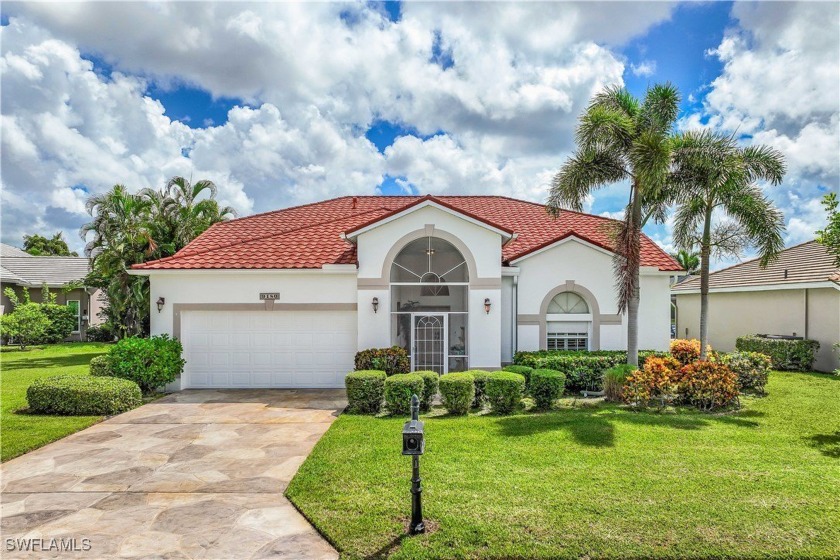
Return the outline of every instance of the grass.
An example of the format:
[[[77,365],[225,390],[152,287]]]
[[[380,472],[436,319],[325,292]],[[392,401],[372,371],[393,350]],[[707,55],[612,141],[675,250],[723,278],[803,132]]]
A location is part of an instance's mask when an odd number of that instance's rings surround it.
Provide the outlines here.
[[[29,414],[25,411],[27,406],[26,391],[29,385],[38,378],[62,374],[73,375],[89,375],[89,363],[92,358],[107,351],[108,345],[100,343],[67,343],[63,344],[29,348],[24,351],[9,347],[0,352],[0,428],[0,460],[5,461],[37,448],[87,427],[100,420],[100,416],[53,416]]]
[[[819,374],[773,372],[768,388],[769,396],[742,398],[743,410],[724,416],[682,410],[674,412],[634,412],[618,406],[569,404],[552,413],[454,418],[434,412],[426,418],[427,448],[422,464],[424,515],[435,531],[410,538],[404,533],[410,510],[410,458],[400,456],[402,418],[378,418],[342,414],[315,448],[287,489],[287,495],[346,558],[387,556],[399,558],[709,558],[840,557],[840,378]]]

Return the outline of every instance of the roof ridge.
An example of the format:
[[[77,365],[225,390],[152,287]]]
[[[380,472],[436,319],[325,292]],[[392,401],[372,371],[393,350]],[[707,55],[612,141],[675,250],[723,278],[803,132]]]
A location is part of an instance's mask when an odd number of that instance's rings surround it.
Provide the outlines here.
[[[367,211],[343,217],[338,220],[332,219],[305,225],[300,227],[256,237],[243,241],[241,240],[208,248],[185,254],[177,253],[173,255],[131,266],[140,269],[151,263],[169,262],[177,258],[190,257],[203,254],[237,245],[241,245],[253,242],[281,236],[330,223],[355,217],[373,212],[383,208],[376,208]]]
[[[248,215],[239,217],[221,222],[217,222],[218,225],[224,225],[239,221],[283,212],[327,203],[350,198],[399,198],[414,197],[418,195],[345,195],[324,200],[301,204],[287,207]]]

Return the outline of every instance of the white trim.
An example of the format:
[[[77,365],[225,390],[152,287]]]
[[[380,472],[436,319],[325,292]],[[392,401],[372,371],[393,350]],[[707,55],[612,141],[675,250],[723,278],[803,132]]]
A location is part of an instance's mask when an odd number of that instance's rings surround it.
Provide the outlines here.
[[[513,277],[518,276],[520,272],[520,268],[512,266],[504,267],[503,265],[502,270],[502,276],[508,276]]]
[[[342,234],[342,239],[351,240],[356,238],[360,235],[426,207],[433,207],[468,222],[498,234],[503,238],[507,240],[512,240],[515,235],[499,229],[456,210],[443,206],[432,200],[425,200],[425,201],[405,209],[397,213],[379,220],[360,229],[355,230],[349,234]]]
[[[591,313],[583,314],[578,314],[550,313],[546,315],[546,322],[590,322],[594,319]]]
[[[840,290],[840,285],[830,281],[825,281],[821,282],[800,282],[784,284],[772,284],[745,286],[717,288],[710,288],[709,293],[731,293],[761,291],[794,290],[806,289],[829,288]],[[678,296],[684,294],[700,294],[700,288],[692,289],[676,289],[671,288],[671,295]]]
[[[230,274],[239,275],[295,275],[318,274],[337,274],[356,275],[358,271],[356,265],[324,265],[325,268],[285,269],[270,268],[256,269],[138,269],[129,270],[127,274],[139,276],[162,275],[172,275],[176,276],[183,275],[206,275],[221,274],[226,275]]]
[[[542,248],[534,251],[510,261],[510,265],[515,265],[531,257],[535,256],[544,252],[560,246],[568,242],[574,241],[612,257],[614,253],[591,243],[573,234]]]

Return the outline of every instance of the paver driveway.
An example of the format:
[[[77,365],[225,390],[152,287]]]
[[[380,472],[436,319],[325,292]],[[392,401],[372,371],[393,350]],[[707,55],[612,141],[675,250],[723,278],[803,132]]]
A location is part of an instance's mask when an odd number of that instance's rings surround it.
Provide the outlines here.
[[[282,495],[299,466],[346,403],[342,390],[188,390],[169,396],[96,425],[1,465],[3,558],[27,557],[26,553],[10,550],[10,539],[42,539],[35,546],[70,545],[89,551],[36,553],[31,557],[90,558],[336,558],[337,554]]]

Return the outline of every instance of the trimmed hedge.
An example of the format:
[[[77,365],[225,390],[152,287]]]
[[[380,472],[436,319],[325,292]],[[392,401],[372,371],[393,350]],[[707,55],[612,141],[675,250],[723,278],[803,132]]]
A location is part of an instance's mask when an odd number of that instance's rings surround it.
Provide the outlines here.
[[[410,373],[408,374],[397,374],[386,378],[384,384],[384,395],[386,407],[390,414],[394,415],[410,413],[412,395],[417,395],[421,400],[423,396],[424,380],[420,375]]]
[[[755,352],[734,352],[721,356],[721,362],[729,367],[736,375],[738,379],[738,387],[740,391],[750,390],[764,394],[772,363],[770,357],[764,354]]]
[[[427,412],[432,409],[431,408],[432,403],[437,395],[440,375],[434,371],[416,371],[412,373],[419,375],[423,379],[424,385],[420,406],[422,411]]]
[[[517,352],[514,356],[514,364],[527,366],[536,369],[550,369],[562,372],[566,377],[566,389],[572,392],[577,392],[581,390],[601,390],[603,385],[603,375],[606,370],[621,363],[626,363],[627,357],[626,351],[584,351],[543,350],[528,352]],[[639,363],[643,363],[646,358],[653,355],[660,357],[668,355],[667,352],[646,350],[639,352]]]
[[[112,376],[112,373],[109,360],[106,354],[105,355],[97,356],[91,359],[89,368],[90,370],[90,375],[95,377]]]
[[[475,392],[474,376],[468,372],[456,372],[446,374],[440,377],[439,384],[439,388],[443,405],[450,414],[457,415],[466,415],[473,401]]]
[[[482,370],[469,370],[464,373],[469,373],[474,378],[474,396],[472,404],[472,408],[482,409],[487,402],[486,388],[487,378],[490,372]]]
[[[488,374],[486,381],[486,394],[492,411],[499,414],[508,414],[514,411],[519,405],[523,395],[525,386],[525,377],[517,373],[506,371],[496,371]]]
[[[385,371],[388,376],[398,374],[408,373],[410,369],[410,361],[408,355],[404,349],[398,346],[393,346],[389,348],[375,348],[367,349],[357,352],[355,356],[355,370],[378,370]]]
[[[384,395],[384,383],[387,376],[384,371],[376,370],[363,370],[349,373],[345,378],[345,382],[349,411],[364,414],[375,414],[380,411]]]
[[[816,353],[820,347],[820,342],[813,340],[771,339],[754,335],[736,338],[736,350],[743,352],[756,352],[764,354],[770,357],[773,369],[792,371],[811,371],[816,357]]]
[[[530,377],[533,370],[531,367],[522,365],[508,365],[503,368],[503,371],[507,371],[515,373],[522,375],[525,379],[525,390],[527,394],[530,384]]]
[[[549,409],[555,400],[559,398],[563,393],[566,381],[566,377],[562,372],[549,369],[535,369],[531,375],[531,386],[530,391],[537,407],[541,409]]]
[[[135,382],[111,377],[98,377],[71,375],[64,375],[38,379],[27,388],[27,399],[30,411],[34,413],[65,415],[112,415],[128,411],[142,404],[141,390]]]
[[[606,400],[612,402],[622,402],[623,398],[623,390],[629,376],[635,371],[640,369],[629,364],[619,364],[607,370],[604,374],[604,391]]]
[[[115,338],[115,332],[113,326],[108,323],[104,323],[97,326],[89,326],[86,331],[86,339],[90,342],[113,342]]]
[[[149,394],[158,388],[173,381],[182,373],[185,361],[182,357],[182,347],[181,342],[164,334],[147,338],[131,337],[122,339],[110,350],[108,358],[112,372],[112,376],[131,380],[137,383],[145,394]]]

